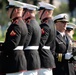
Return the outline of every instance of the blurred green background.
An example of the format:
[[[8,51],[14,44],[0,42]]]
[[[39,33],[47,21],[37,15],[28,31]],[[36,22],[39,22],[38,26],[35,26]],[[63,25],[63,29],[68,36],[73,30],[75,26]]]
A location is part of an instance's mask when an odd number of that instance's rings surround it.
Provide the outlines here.
[[[56,2],[56,5],[57,3],[60,3],[60,5],[57,6],[57,8],[54,10],[54,13],[53,16],[57,15],[57,14],[60,14],[60,13],[67,13],[69,17],[69,22],[72,22],[72,23],[76,24],[76,14],[75,13],[76,13],[76,0],[67,0],[68,1],[68,3],[65,2],[63,1],[66,1],[66,0],[17,0],[17,1],[21,1],[26,3],[34,4],[34,5],[38,5],[38,3],[39,1],[45,1],[55,5],[54,3],[55,1],[58,1]],[[0,41],[4,41],[5,38],[6,31],[8,27],[10,25],[10,20],[8,19],[8,17],[7,17],[7,12],[6,12],[6,9],[5,9],[8,4],[8,0],[0,0]],[[75,30],[74,38],[73,39],[76,40],[76,29]],[[71,6],[72,8],[69,7],[69,2],[72,1],[71,3],[72,4]],[[36,19],[38,20],[39,23],[38,15],[36,15]],[[72,11],[75,11],[73,12],[74,15],[72,15],[70,16],[71,13]],[[60,3],[60,1],[62,2]],[[73,4],[73,3],[75,3]],[[75,5],[75,6],[74,6]],[[74,15],[75,15],[75,16]]]

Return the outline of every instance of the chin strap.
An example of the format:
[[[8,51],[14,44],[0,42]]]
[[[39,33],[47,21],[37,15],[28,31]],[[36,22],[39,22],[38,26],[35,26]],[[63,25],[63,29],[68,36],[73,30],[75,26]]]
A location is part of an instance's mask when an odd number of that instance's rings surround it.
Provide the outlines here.
[[[23,17],[25,15],[27,11],[24,11],[24,12],[22,16]]]
[[[10,15],[10,20],[12,17],[12,15],[15,9],[15,7],[14,7]]]
[[[45,9],[44,9],[41,15],[40,20],[45,11]]]

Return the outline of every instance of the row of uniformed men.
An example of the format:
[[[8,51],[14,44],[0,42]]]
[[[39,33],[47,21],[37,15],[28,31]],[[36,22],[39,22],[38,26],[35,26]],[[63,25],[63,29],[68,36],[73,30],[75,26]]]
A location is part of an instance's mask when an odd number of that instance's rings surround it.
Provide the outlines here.
[[[69,52],[69,54],[65,51],[61,51],[64,47],[65,49],[66,50],[65,46],[65,43],[61,43],[61,45],[59,45],[60,41],[58,39],[62,37],[60,37],[57,39],[56,36],[56,32],[55,28],[52,18],[53,11],[55,7],[55,6],[52,5],[47,3],[41,2],[39,2],[40,7],[39,8],[39,17],[41,21],[40,27],[39,25],[35,18],[35,11],[38,7],[33,5],[24,3],[17,1],[9,1],[9,5],[7,6],[7,10],[8,18],[9,16],[11,20],[12,18],[12,22],[11,24],[7,30],[6,37],[4,42],[0,47],[1,54],[0,55],[0,75],[38,75],[53,75],[51,74],[58,75],[62,72],[61,75],[69,75],[68,67],[64,65],[64,62],[65,61],[65,64],[68,64],[68,61],[65,60],[69,60],[72,56]],[[55,24],[56,23],[58,22],[62,22],[66,24],[68,22],[65,14],[59,14],[61,15],[57,15],[54,19]],[[64,61],[63,61],[59,61],[62,59],[62,54],[64,54],[64,52],[66,57],[65,58]],[[52,69],[55,68],[54,71],[56,71],[52,73]],[[56,57],[54,61],[54,59],[53,54]],[[56,39],[56,43],[55,41],[55,37],[57,40]],[[57,33],[61,33],[59,32],[57,32]],[[64,68],[63,70],[62,68],[62,67]],[[65,68],[67,69],[65,70],[64,70]],[[55,74],[53,73],[57,73]],[[63,29],[64,31],[64,28]]]
[[[52,23],[52,28],[53,28],[52,32],[49,31],[51,30],[51,26],[46,24],[47,23],[43,23],[44,25],[45,27],[44,28],[42,27],[43,25],[41,25],[41,29],[35,18],[35,11],[37,7],[38,6],[36,6],[29,4],[24,3],[17,1],[9,1],[9,5],[6,7],[7,11],[8,17],[10,17],[11,20],[12,18],[12,22],[7,31],[6,36],[4,43],[0,47],[1,52],[0,57],[0,75],[6,75],[4,74],[9,75],[33,75],[31,74],[35,75],[45,73],[46,75],[46,72],[50,75],[52,74],[52,70],[51,68],[55,67],[54,59],[52,54],[50,50],[50,48],[51,40],[53,40],[53,39],[49,39],[55,36],[52,36],[56,34],[51,35],[51,33],[56,30],[54,30],[53,24]],[[39,10],[41,10],[39,13],[41,14],[39,15],[40,19],[44,22],[48,20],[47,19],[49,19],[47,15],[46,14],[44,14],[46,11],[47,10],[42,11],[45,7],[45,5],[47,9],[50,9],[47,12],[49,11],[50,14],[50,10],[53,10],[54,8],[54,6],[43,2],[39,2],[40,6],[41,6]],[[41,65],[43,69],[40,69],[41,68]],[[38,69],[39,69],[41,70],[39,72]],[[41,36],[41,32],[42,30],[42,34]],[[43,14],[45,15],[43,17]],[[38,51],[39,48],[39,53]],[[47,16],[47,18],[45,17]],[[42,35],[42,39],[41,37]],[[50,36],[49,34],[50,33]],[[46,68],[48,69],[45,69]]]

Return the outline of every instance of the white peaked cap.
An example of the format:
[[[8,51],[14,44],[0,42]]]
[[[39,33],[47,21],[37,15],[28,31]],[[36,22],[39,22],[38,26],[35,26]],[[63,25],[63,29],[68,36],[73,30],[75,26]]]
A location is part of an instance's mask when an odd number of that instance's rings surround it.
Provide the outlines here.
[[[8,0],[9,4],[9,6],[12,6],[24,8],[22,7],[24,6],[22,2],[18,1]]]
[[[54,5],[44,2],[40,2],[38,3],[40,8],[42,7],[42,8],[50,10],[54,10],[56,7]]]
[[[76,28],[76,25],[73,23],[67,23],[67,24],[66,28],[71,29],[72,29]]]
[[[62,21],[67,21],[68,23],[68,15],[65,13],[61,13],[63,14],[56,15],[53,19],[53,21],[57,21],[55,20]]]
[[[39,7],[31,4],[27,4],[25,3],[23,8],[27,8],[29,10],[35,10],[39,8]]]

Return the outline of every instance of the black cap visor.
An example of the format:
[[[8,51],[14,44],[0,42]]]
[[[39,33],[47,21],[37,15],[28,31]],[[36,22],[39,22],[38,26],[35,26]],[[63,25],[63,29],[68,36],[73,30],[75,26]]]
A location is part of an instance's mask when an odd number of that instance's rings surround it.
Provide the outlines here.
[[[9,8],[12,8],[16,6],[10,5],[9,5],[7,6],[6,7],[7,12]]]
[[[41,7],[37,10],[39,11],[45,9],[44,7]]]
[[[57,21],[68,22],[66,23],[70,22],[68,20],[63,18],[58,18],[60,19],[56,19],[54,22],[56,23]]]

